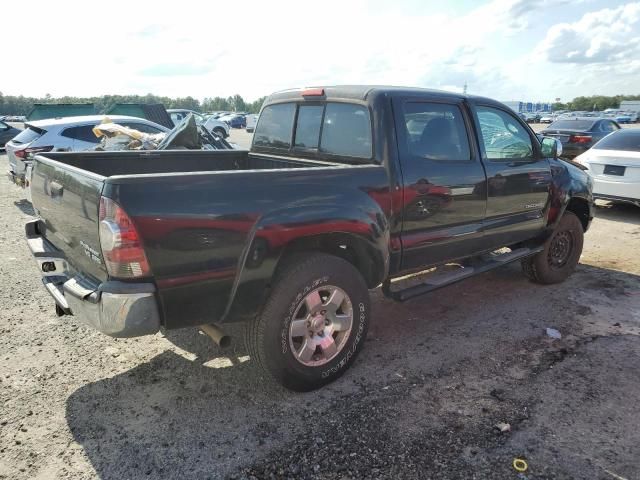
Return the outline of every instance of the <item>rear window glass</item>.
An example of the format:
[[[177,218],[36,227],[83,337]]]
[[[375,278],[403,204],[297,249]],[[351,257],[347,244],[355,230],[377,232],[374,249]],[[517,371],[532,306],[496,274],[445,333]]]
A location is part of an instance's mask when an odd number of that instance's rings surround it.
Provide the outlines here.
[[[593,147],[594,149],[609,150],[619,150],[640,152],[640,131],[627,130],[623,130],[611,134],[602,139]]]
[[[559,120],[549,125],[548,129],[556,129],[579,130],[589,130],[593,126],[595,122],[588,120]]]
[[[45,133],[45,131],[41,129],[34,127],[28,127],[16,136],[13,140],[14,143],[24,144],[29,143],[37,139]]]
[[[364,106],[350,104],[328,103],[326,107],[322,129],[320,148],[322,152],[336,155],[366,158],[372,157],[372,148],[371,125],[368,111]]]
[[[62,131],[61,136],[73,139],[91,143],[99,143],[99,138],[94,134],[92,130],[95,125],[82,125],[68,128]]]
[[[291,139],[296,105],[291,103],[267,106],[262,112],[259,119],[254,136],[253,144],[254,146],[284,149],[289,149],[291,145]]]
[[[299,107],[295,139],[294,144],[296,148],[305,149],[311,149],[315,150],[318,148],[320,129],[324,107],[321,105],[303,105]]]

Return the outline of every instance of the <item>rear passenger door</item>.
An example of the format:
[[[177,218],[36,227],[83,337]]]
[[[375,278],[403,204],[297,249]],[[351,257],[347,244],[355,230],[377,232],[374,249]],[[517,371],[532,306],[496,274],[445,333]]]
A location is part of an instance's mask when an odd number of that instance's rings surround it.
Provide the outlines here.
[[[482,249],[482,223],[485,217],[486,201],[486,177],[473,136],[472,123],[468,110],[463,102],[454,100],[444,102],[437,98],[395,98],[394,107],[398,138],[398,148],[403,179],[402,269],[406,270],[454,259]]]
[[[481,152],[487,175],[487,210],[484,225],[484,238],[487,248],[493,248],[510,245],[533,237],[545,227],[544,213],[549,197],[551,182],[550,165],[548,159],[542,157],[538,140],[528,127],[512,112],[493,105],[475,105],[474,111]]]

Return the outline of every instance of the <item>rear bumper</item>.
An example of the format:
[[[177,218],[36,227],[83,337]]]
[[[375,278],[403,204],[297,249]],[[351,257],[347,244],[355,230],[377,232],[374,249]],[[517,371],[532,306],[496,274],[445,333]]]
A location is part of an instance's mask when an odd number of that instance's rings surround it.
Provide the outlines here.
[[[156,286],[151,283],[131,283],[112,281],[97,283],[80,274],[71,276],[64,254],[37,233],[37,220],[26,223],[26,229],[28,245],[38,265],[39,270],[43,276],[44,286],[54,299],[61,312],[73,315],[81,322],[107,335],[115,337],[134,337],[157,333],[160,326],[160,320],[156,297]]]

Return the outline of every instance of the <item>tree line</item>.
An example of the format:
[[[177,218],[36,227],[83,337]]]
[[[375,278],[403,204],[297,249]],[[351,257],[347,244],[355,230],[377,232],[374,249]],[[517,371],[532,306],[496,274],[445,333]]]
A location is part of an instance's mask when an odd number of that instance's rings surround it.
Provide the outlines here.
[[[609,96],[595,95],[593,96],[580,96],[573,99],[572,101],[565,103],[558,102],[553,104],[553,110],[588,111],[601,111],[610,108],[618,109],[622,100],[640,100],[640,95],[621,95]]]
[[[35,103],[49,104],[60,103],[69,103],[73,104],[84,103],[94,104],[98,112],[103,113],[118,103],[163,104],[167,109],[180,108],[192,110],[204,113],[215,111],[232,111],[258,113],[266,97],[262,97],[252,102],[247,102],[238,94],[227,97],[206,97],[201,101],[190,96],[174,98],[150,94],[144,95],[107,95],[91,97],[73,97],[69,96],[59,97],[53,97],[48,94],[44,97],[32,97],[4,95],[0,91],[0,115],[27,115]]]
[[[164,104],[166,108],[184,108],[204,113],[216,111],[239,111],[253,113],[258,113],[266,97],[262,97],[252,102],[247,102],[238,94],[227,97],[206,97],[201,101],[190,96],[174,98],[150,94],[144,95],[107,95],[91,97],[53,97],[48,94],[44,97],[32,97],[4,95],[0,91],[0,115],[27,115],[35,103],[90,103],[94,104],[98,112],[103,113],[118,103]],[[640,100],[640,95],[621,95],[609,96],[595,95],[593,96],[579,96],[566,103],[557,102],[552,105],[554,110],[600,111],[609,108],[619,108],[621,100]]]

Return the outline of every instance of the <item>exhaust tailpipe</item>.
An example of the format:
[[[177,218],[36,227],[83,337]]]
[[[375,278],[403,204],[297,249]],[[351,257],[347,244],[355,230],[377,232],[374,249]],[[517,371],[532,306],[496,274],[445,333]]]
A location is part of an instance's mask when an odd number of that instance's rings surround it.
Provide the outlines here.
[[[221,328],[214,324],[207,324],[205,325],[200,325],[199,328],[211,338],[220,348],[224,349],[230,346],[231,341],[231,337],[225,334],[225,333]]]

